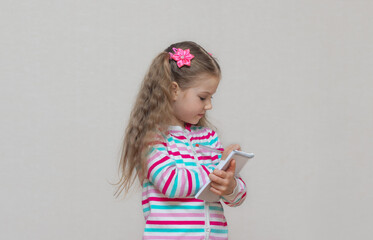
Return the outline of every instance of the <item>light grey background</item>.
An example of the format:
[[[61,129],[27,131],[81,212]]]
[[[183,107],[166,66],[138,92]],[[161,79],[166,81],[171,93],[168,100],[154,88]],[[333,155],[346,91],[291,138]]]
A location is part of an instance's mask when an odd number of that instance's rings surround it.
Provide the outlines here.
[[[0,96],[1,100],[0,139],[0,186],[1,192],[0,239],[76,240],[95,239],[140,239],[144,225],[139,190],[134,189],[127,199],[113,199],[114,187],[108,184],[117,180],[117,166],[124,129],[139,85],[153,57],[173,42],[191,40],[198,42],[218,58],[223,70],[223,78],[216,95],[210,117],[217,127],[224,144],[239,143],[245,151],[256,152],[256,158],[247,166],[242,174],[248,186],[248,196],[241,208],[225,208],[229,224],[230,239],[282,240],[367,239],[373,235],[372,147],[373,129],[373,70],[373,0],[281,1],[175,1],[90,1],[86,0],[48,1],[16,1],[2,0],[0,4]]]

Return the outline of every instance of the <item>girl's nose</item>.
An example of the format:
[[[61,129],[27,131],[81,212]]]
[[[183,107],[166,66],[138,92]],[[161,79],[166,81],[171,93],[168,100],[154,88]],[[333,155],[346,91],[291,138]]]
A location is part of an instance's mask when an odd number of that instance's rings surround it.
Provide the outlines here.
[[[212,108],[212,106],[211,99],[208,101],[207,102],[205,106],[205,110],[211,110]]]

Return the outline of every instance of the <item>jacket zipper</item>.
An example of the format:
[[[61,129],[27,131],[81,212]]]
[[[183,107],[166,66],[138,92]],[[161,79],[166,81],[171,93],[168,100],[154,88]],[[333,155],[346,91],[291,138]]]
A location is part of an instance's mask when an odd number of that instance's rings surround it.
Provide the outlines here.
[[[204,202],[205,221],[205,240],[208,240],[209,238],[210,233],[211,229],[210,227],[209,204],[208,202]],[[189,138],[189,134],[186,129],[185,132],[185,133],[187,137],[188,142],[192,150],[193,154],[194,157],[198,164],[198,159],[196,157],[196,152]]]
[[[210,227],[209,210],[209,204],[208,202],[204,202],[205,206],[205,240],[208,240],[209,239],[210,231],[211,231]]]

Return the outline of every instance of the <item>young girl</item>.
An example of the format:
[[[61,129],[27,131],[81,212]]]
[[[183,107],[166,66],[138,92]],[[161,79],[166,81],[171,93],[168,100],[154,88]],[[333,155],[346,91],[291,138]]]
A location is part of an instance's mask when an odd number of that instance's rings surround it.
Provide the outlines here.
[[[234,177],[235,161],[233,160],[229,168],[225,171],[214,169],[221,159],[225,159],[232,150],[240,150],[240,145],[231,145],[224,150],[215,131],[210,129],[205,113],[212,108],[212,96],[216,92],[221,76],[220,68],[213,56],[195,42],[180,42],[171,45],[154,59],[144,79],[134,107],[126,130],[120,166],[121,177],[117,193],[118,196],[123,190],[127,191],[138,176],[142,185],[142,199],[143,213],[146,221],[143,239],[213,239],[220,240],[228,238],[227,222],[224,216],[222,204],[218,202],[209,203],[193,198],[210,177],[212,182],[211,191],[221,196],[221,201],[230,206],[238,206],[244,201],[246,194],[245,184],[241,178]],[[222,154],[197,146],[208,146],[222,151]]]

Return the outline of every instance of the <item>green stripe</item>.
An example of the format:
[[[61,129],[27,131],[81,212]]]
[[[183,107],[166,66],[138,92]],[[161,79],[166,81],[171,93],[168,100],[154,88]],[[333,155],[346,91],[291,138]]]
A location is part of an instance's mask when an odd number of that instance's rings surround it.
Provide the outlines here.
[[[216,143],[218,139],[218,137],[216,137],[209,142],[204,142],[198,143],[199,145],[210,146]],[[195,147],[195,144],[192,145]]]
[[[154,174],[152,178],[152,181],[155,182],[155,179],[160,172],[165,168],[169,166],[174,165],[174,163],[172,162],[170,163],[165,165],[159,168]]]
[[[175,176],[176,176],[175,179],[172,190],[170,196],[170,198],[173,198],[176,192],[176,190],[178,183],[177,173],[178,174],[176,171]]]
[[[165,206],[161,205],[152,205],[152,208],[155,209],[204,209],[204,206],[185,205],[163,205]]]
[[[159,151],[166,151],[168,150],[164,147],[156,147],[158,148],[153,148]]]
[[[215,137],[215,138],[211,140],[209,144],[211,145],[217,142],[218,138],[219,137]]]
[[[173,229],[167,228],[145,228],[144,232],[203,232],[206,231],[202,228],[198,229],[194,229],[178,228]]]
[[[193,171],[195,176],[196,182],[195,194],[197,194],[199,190],[200,186],[198,177],[198,173],[194,170],[191,171]]]
[[[215,206],[209,206],[210,211],[211,210],[214,210],[223,211],[223,208]]]
[[[148,183],[144,183],[143,187],[145,188],[149,186],[150,186],[154,185],[150,182],[146,182]]]
[[[185,166],[197,166],[197,164],[193,162],[184,162]]]
[[[218,229],[211,229],[211,232],[214,233],[228,233],[228,230]]]
[[[150,148],[152,149],[147,153],[147,157],[149,157],[155,149],[154,148]]]
[[[183,159],[178,159],[174,161],[178,164],[184,164],[186,166],[196,166],[198,165],[194,162],[184,162]]]
[[[181,144],[188,146],[190,146],[189,143],[181,141],[175,138],[169,138],[168,141],[169,142],[175,141],[173,142]]]
[[[150,211],[150,208],[148,207],[146,208],[144,208],[143,211],[144,212]]]

